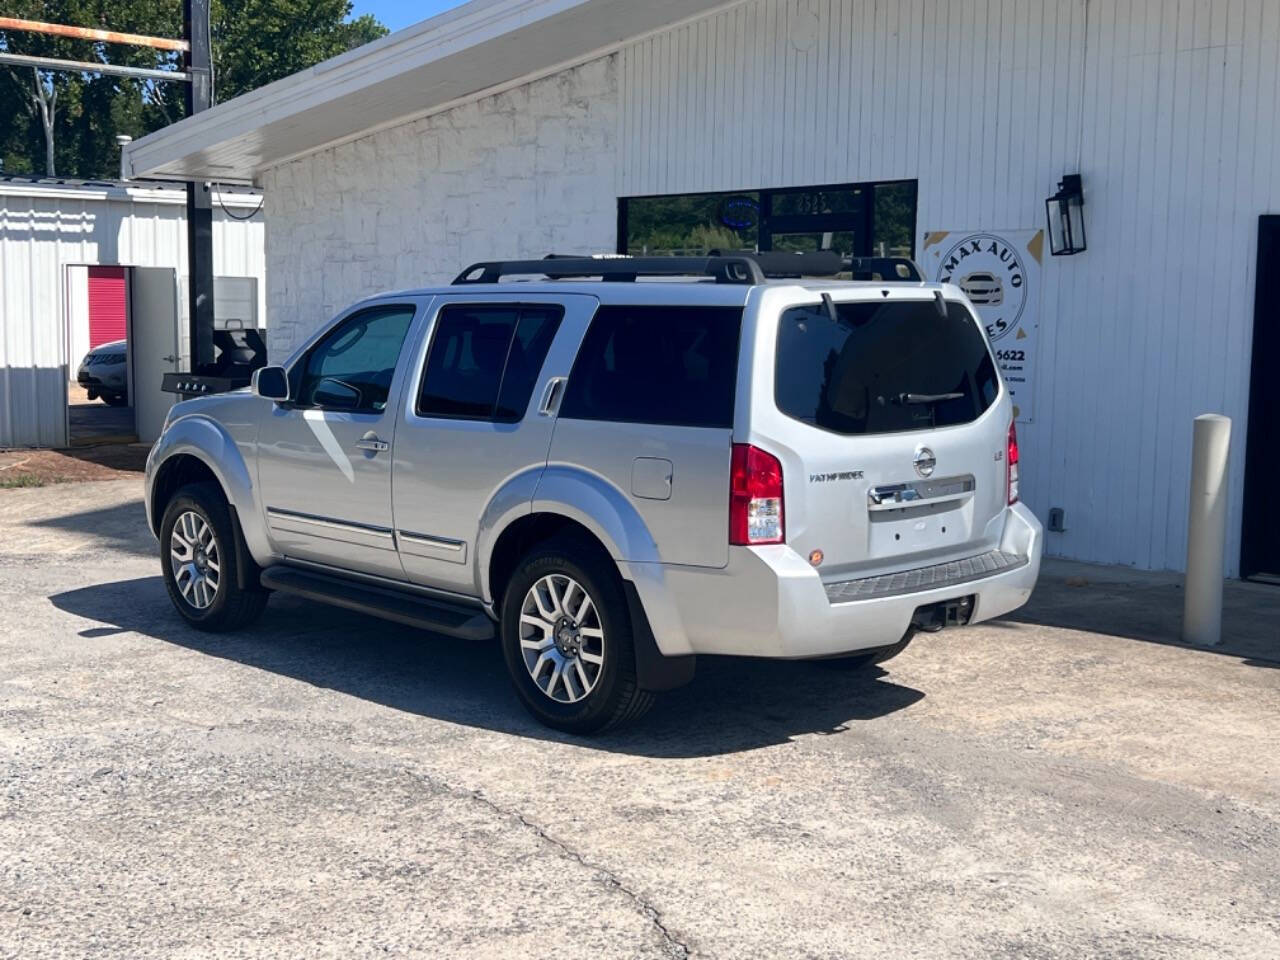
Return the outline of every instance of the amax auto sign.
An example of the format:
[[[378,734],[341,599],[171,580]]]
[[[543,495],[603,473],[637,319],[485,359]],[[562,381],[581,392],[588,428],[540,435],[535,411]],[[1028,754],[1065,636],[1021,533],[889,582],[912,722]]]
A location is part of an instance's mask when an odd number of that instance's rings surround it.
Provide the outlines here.
[[[1043,246],[1043,230],[1018,230],[994,232],[962,232],[943,231],[926,233],[922,246],[925,271],[938,282],[954,284],[964,291],[976,309],[990,339],[1003,376],[1013,397],[1017,419],[1025,421],[1031,420],[1032,386],[1031,382],[1036,334],[1038,327],[1039,269]]]

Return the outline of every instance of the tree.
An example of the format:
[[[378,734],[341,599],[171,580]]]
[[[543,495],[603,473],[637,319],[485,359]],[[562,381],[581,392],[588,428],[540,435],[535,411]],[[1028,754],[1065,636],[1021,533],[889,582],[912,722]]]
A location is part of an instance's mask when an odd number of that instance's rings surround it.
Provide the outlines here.
[[[38,110],[44,135],[46,151],[45,156],[45,175],[51,177],[56,176],[56,170],[54,144],[54,131],[58,93],[51,80],[47,86],[38,69],[32,67],[34,91],[30,98]]]
[[[118,177],[118,133],[138,137],[178,120],[185,114],[183,84],[64,72],[41,73],[34,88],[25,68],[0,67],[0,160],[6,173],[62,170],[63,174],[85,178]],[[213,0],[211,11],[215,99],[225,101],[384,35],[387,29],[370,15],[350,19],[351,0]],[[169,37],[181,36],[180,0],[7,0],[4,13],[16,17]],[[164,69],[177,67],[177,54],[144,48],[105,44],[16,31],[0,31],[0,49],[27,54]]]

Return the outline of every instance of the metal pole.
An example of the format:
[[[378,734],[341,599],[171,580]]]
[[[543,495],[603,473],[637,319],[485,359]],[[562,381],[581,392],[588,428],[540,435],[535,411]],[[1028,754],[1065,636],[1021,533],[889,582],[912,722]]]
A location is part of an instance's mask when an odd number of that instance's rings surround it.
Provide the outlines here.
[[[207,182],[189,182],[187,186],[188,276],[188,306],[191,371],[197,374],[207,373],[214,364],[214,277],[212,227],[213,213],[210,187]],[[188,117],[206,110],[212,105],[212,74],[209,0],[183,0],[184,35],[191,47],[184,60],[191,79],[185,92]]]
[[[1196,417],[1194,422],[1187,558],[1184,597],[1183,639],[1189,643],[1208,646],[1220,644],[1223,588],[1223,563],[1225,544],[1231,421],[1226,416],[1207,414]]]
[[[81,27],[0,16],[0,30],[9,30],[44,33],[44,34],[137,46],[144,46],[158,49],[183,52],[190,48],[187,41],[113,31],[102,29]]]
[[[51,70],[62,70],[71,72],[104,74],[162,81],[183,81],[191,79],[185,71],[167,70],[116,65],[91,61],[79,61],[56,58],[0,52],[0,64]]]

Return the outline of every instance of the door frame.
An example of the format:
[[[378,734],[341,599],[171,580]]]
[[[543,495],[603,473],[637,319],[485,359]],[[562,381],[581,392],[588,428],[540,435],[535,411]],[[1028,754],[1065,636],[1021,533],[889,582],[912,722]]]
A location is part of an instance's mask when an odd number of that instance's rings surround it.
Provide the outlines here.
[[[1255,301],[1246,443],[1240,562],[1240,577],[1247,578],[1261,574],[1280,574],[1280,569],[1264,569],[1272,564],[1266,559],[1266,540],[1271,539],[1270,549],[1280,553],[1280,546],[1274,542],[1275,530],[1268,531],[1263,523],[1250,523],[1251,517],[1261,517],[1266,502],[1274,488],[1275,466],[1280,457],[1275,446],[1266,443],[1264,427],[1269,413],[1280,407],[1279,384],[1265,372],[1266,358],[1280,353],[1280,280],[1276,268],[1280,263],[1280,215],[1261,215],[1258,220],[1258,250],[1255,277]]]
[[[62,328],[62,355],[65,363],[62,392],[63,422],[63,447],[71,447],[73,438],[70,419],[70,385],[85,354],[78,354],[74,328],[78,319],[74,312],[74,300],[73,285],[82,285],[84,290],[86,350],[93,349],[87,346],[90,341],[88,306],[88,271],[96,267],[111,267],[124,269],[125,289],[126,387],[129,398],[128,408],[133,414],[132,436],[137,439],[137,415],[134,406],[134,381],[132,275],[135,265],[130,263],[74,260],[62,264],[61,304]],[[84,271],[80,276],[75,275],[77,270]],[[175,274],[177,268],[170,268]]]

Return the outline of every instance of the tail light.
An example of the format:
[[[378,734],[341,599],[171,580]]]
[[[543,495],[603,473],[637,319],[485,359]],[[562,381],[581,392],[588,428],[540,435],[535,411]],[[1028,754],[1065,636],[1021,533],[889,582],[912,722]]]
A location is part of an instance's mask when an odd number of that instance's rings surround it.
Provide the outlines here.
[[[785,541],[783,477],[781,464],[777,458],[766,452],[748,444],[734,444],[732,448],[730,503],[730,545],[754,545],[781,543]]]
[[[1008,433],[1007,450],[1007,482],[1008,502],[1011,506],[1019,501],[1019,450],[1016,429],[1016,422],[1011,422]]]

